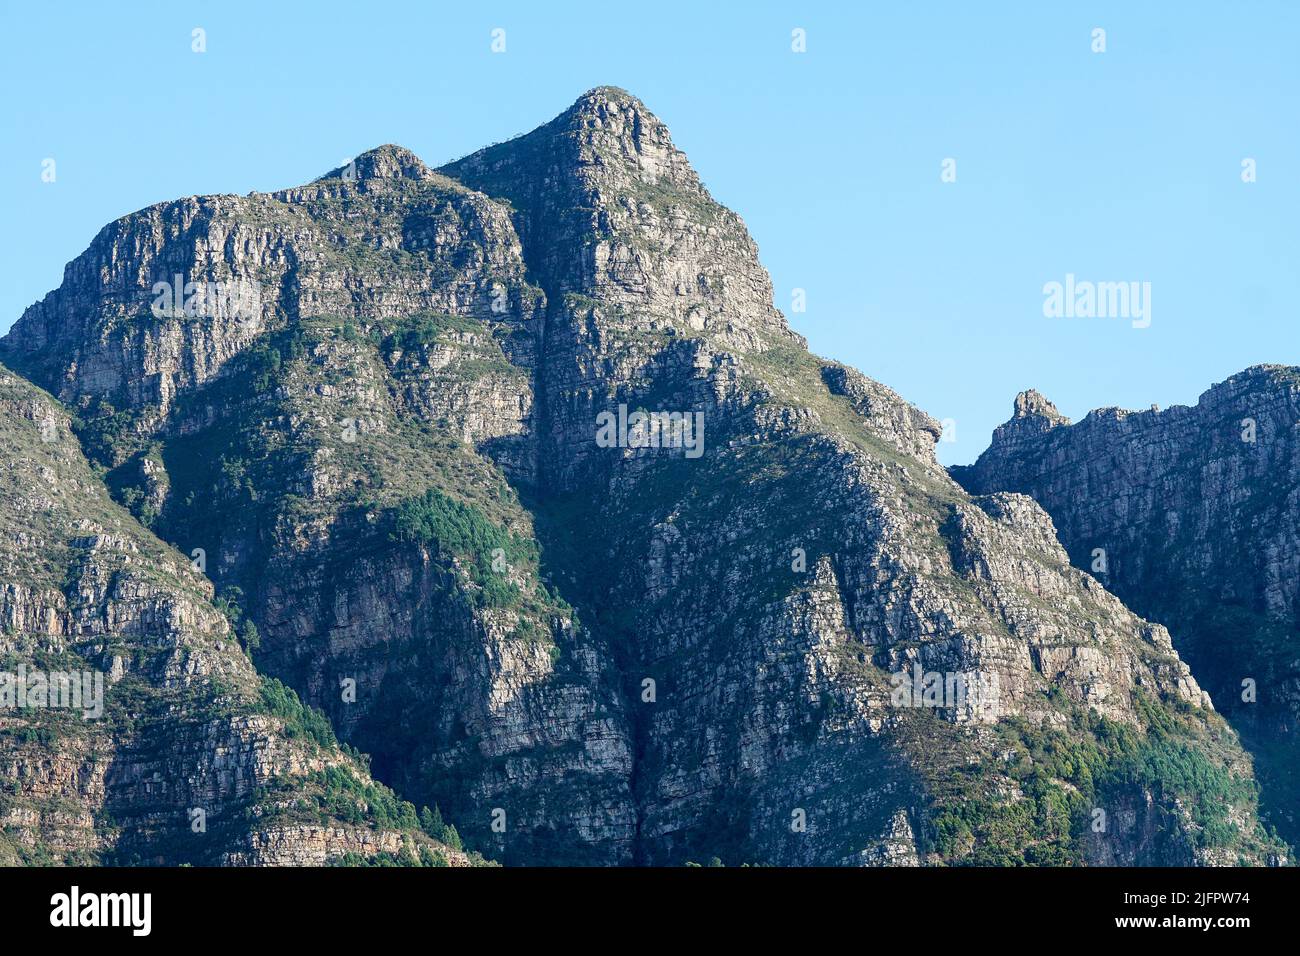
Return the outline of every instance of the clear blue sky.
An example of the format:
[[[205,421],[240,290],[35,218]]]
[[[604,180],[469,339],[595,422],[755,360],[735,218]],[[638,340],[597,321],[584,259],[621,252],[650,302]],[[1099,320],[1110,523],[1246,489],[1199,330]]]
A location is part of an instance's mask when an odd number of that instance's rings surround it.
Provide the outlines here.
[[[947,463],[973,460],[1022,388],[1037,387],[1075,419],[1097,406],[1190,403],[1213,382],[1259,361],[1300,363],[1300,3],[745,3],[465,3],[3,2],[0,71],[6,93],[0,143],[0,330],[60,281],[63,268],[109,220],[157,201],[190,194],[265,191],[303,183],[373,145],[397,141],[434,165],[540,125],[593,85],[616,84],[638,95],[666,122],[716,197],[745,217],[774,280],[777,302],[818,353],[853,364],[940,418],[956,419],[958,441],[939,450]],[[1152,282],[1151,328],[1135,330],[1126,320],[1044,318],[1042,285],[1068,273],[1087,280]],[[807,312],[789,313],[794,287],[807,289]],[[191,29],[206,29],[207,53],[191,53]],[[794,27],[807,30],[807,53],[789,50]],[[957,160],[957,183],[940,182],[941,161]],[[1091,53],[1093,27],[1106,29],[1107,52]],[[492,54],[490,32],[506,29],[506,54]],[[1240,181],[1245,157],[1257,160],[1257,183]],[[56,182],[40,181],[44,158],[56,159]]]

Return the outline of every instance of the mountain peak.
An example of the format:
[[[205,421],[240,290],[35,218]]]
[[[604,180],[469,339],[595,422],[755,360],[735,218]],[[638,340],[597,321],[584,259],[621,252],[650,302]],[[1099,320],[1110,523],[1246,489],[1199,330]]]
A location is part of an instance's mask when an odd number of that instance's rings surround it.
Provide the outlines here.
[[[669,180],[676,184],[699,188],[698,178],[686,157],[673,143],[667,126],[640,99],[618,87],[604,86],[592,89],[581,96],[548,127],[557,132],[562,131],[573,138],[580,158],[618,166],[636,178],[651,182]]]
[[[555,118],[526,134],[488,147],[438,169],[440,174],[512,206],[530,269],[551,298],[568,291],[589,295],[597,289],[607,302],[640,316],[647,327],[662,322],[683,333],[713,331],[736,348],[755,348],[761,330],[780,340],[796,340],[772,304],[771,281],[758,259],[758,250],[739,216],[714,202],[684,153],[674,145],[667,127],[637,97],[617,87],[603,86],[589,90]]]
[[[522,166],[536,172],[540,166],[586,178],[583,188],[594,187],[616,192],[633,182],[684,189],[694,196],[704,191],[686,156],[674,146],[667,126],[635,96],[616,86],[599,86],[584,93],[555,118],[528,133],[484,149],[445,166],[439,171],[454,178],[476,180],[475,187],[494,195],[509,195]],[[509,169],[511,177],[499,175]]]
[[[1015,398],[1013,418],[1018,419],[1035,417],[1047,419],[1054,423],[1069,423],[1068,419],[1060,413],[1053,403],[1037,390],[1031,389],[1020,392]]]
[[[434,174],[421,159],[408,149],[397,144],[384,144],[368,150],[322,177],[321,180],[336,179],[357,180],[380,179],[428,179]]]
[[[569,110],[576,111],[597,108],[605,104],[616,104],[620,106],[632,106],[646,111],[644,103],[637,97],[621,87],[609,85],[601,85],[593,88],[580,95]]]
[[[599,86],[587,91],[577,98],[571,106],[556,118],[556,122],[579,120],[584,125],[599,127],[606,118],[620,114],[639,117],[642,122],[658,127],[664,127],[663,123],[645,104],[640,98],[619,87],[611,86]]]

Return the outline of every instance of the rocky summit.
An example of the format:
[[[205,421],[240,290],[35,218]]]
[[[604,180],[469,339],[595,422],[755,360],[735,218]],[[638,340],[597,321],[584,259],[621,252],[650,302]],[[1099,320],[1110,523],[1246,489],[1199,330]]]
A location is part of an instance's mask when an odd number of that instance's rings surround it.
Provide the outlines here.
[[[1260,820],[1252,759],[1215,706],[1226,677],[1190,669],[1162,614],[1116,584],[1121,573],[1168,575],[1156,557],[1116,538],[1111,577],[1078,568],[1074,527],[1032,481],[957,483],[934,458],[939,423],[858,371],[812,355],[773,304],[772,286],[742,219],[715,202],[661,121],[628,92],[600,87],[537,130],[434,170],[401,146],[382,146],[306,185],[270,194],[192,197],[149,207],[108,225],[1,342],[5,584],[0,596],[5,668],[103,674],[103,717],[31,705],[0,710],[0,853],[20,862],[463,863],[632,865],[1280,864],[1290,851]],[[1232,496],[1239,476],[1279,474],[1266,462],[1288,406],[1253,406],[1263,444],[1203,470],[1197,505],[1177,512],[1165,477],[1152,477],[1164,549],[1189,540],[1188,568],[1230,560],[1204,540],[1219,506],[1244,549],[1275,512]],[[1295,535],[1254,556],[1272,577],[1252,591],[1246,567],[1230,568],[1243,609],[1295,610]],[[1005,439],[1021,450],[1071,431],[1039,396],[1026,396]],[[1193,417],[1169,412],[1179,424],[1142,445],[1148,461],[1173,456]],[[1109,509],[1093,504],[1124,522],[1144,507],[1131,490]]]

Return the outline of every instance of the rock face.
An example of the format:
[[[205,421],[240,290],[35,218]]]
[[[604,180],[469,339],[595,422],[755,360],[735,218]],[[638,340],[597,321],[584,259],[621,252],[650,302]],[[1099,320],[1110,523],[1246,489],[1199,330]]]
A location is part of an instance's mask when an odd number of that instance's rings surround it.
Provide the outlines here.
[[[772,304],[772,288],[742,221],[713,201],[661,122],[627,92],[601,87],[540,129],[432,172],[406,150],[384,146],[307,186],[266,196],[198,198],[151,208],[112,224],[0,344],[0,356],[77,411],[77,434],[117,499],[185,554],[201,547],[220,597],[256,625],[253,661],[300,692],[403,798],[441,808],[479,849],[508,863],[670,864],[709,859],[780,864],[1049,863],[1269,863],[1286,853],[1258,824],[1250,761],[1159,625],[1142,620],[1069,561],[1044,510],[1022,494],[968,495],[935,461],[936,421],[854,370],[813,357]],[[229,296],[161,316],[148,300],[161,274],[254,289],[230,316]],[[250,840],[276,862],[285,832]]]
[[[1300,790],[1294,770],[1300,758],[1295,736],[1300,714],[1300,368],[1257,365],[1202,394],[1197,406],[1138,412],[1102,408],[1073,426],[1038,392],[1018,395],[1013,419],[996,430],[992,445],[972,467],[954,469],[954,476],[972,492],[1012,491],[1032,495],[1050,514],[1071,557],[1138,612],[1169,627],[1179,653],[1255,753],[1270,819],[1289,841],[1300,837]]]
[[[212,599],[212,587],[182,556],[156,539],[112,499],[79,450],[65,409],[44,393],[0,367],[0,489],[5,505],[0,542],[4,587],[0,594],[0,685],[4,708],[0,710],[0,863],[318,864],[347,855],[440,853],[449,863],[469,858],[418,833],[411,808],[371,780],[363,765],[340,750],[327,726],[312,721],[290,691],[259,678]],[[40,681],[52,686],[60,674],[80,688],[81,695],[37,691]]]

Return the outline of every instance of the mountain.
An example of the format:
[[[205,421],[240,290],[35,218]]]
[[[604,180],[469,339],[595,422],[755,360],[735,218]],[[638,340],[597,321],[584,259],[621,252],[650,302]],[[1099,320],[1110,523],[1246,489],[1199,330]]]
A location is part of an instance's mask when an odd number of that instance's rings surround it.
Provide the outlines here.
[[[251,658],[261,672],[294,688],[402,799],[440,809],[482,853],[509,864],[763,864],[1280,863],[1289,851],[1259,824],[1251,760],[1158,625],[1140,618],[1069,560],[1045,511],[1023,494],[970,495],[935,461],[936,421],[859,372],[812,355],[773,305],[772,287],[742,220],[712,199],[660,120],[626,91],[599,87],[539,129],[433,171],[405,149],[385,145],[305,186],[267,195],[196,197],[151,207],[110,224],[0,343],[0,359],[68,406],[77,436],[117,502],[184,555],[201,548],[217,595],[257,628]]]
[[[1088,569],[1139,614],[1168,626],[1177,650],[1255,755],[1269,818],[1290,843],[1300,839],[1300,752],[1295,733],[1300,717],[1300,367],[1255,366],[1206,391],[1195,406],[1132,412],[1111,408],[1096,410],[1074,425],[1038,392],[1025,392],[1016,397],[1014,417],[996,430],[991,447],[969,468],[953,469],[958,480],[975,494],[1008,491],[1029,494],[1048,511],[1075,566]]]

